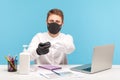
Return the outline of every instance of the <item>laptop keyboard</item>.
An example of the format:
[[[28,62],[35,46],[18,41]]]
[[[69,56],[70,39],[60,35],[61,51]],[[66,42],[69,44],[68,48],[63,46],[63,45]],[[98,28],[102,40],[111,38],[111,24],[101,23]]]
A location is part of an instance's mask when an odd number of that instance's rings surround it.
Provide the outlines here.
[[[91,67],[86,68],[81,70],[89,71],[90,72],[91,71]]]

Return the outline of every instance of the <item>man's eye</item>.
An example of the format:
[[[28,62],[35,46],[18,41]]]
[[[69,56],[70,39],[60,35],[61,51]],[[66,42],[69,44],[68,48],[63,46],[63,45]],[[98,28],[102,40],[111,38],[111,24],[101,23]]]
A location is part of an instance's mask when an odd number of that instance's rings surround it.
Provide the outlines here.
[[[52,23],[55,21],[53,20],[48,21],[51,23]]]
[[[60,23],[60,21],[56,20],[56,23]]]

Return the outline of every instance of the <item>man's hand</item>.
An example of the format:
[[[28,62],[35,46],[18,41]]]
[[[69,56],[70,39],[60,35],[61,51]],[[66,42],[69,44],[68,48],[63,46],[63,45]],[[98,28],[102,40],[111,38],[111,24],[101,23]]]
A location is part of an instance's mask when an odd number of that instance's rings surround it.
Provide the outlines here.
[[[36,50],[37,54],[39,55],[43,55],[48,53],[49,52],[49,48],[51,45],[51,43],[49,42],[45,42],[47,43],[41,43],[39,44],[37,49]]]

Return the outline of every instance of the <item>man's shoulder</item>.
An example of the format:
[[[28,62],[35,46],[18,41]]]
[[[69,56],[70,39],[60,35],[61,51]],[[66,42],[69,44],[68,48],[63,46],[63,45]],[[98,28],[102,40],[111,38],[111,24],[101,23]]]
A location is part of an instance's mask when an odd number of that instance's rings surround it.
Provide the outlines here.
[[[47,35],[47,32],[40,32],[35,35],[36,36],[42,36]]]
[[[65,37],[72,38],[72,36],[70,34],[60,33],[62,37]]]
[[[44,38],[47,34],[47,32],[42,32],[44,33],[39,32],[38,34],[37,32],[33,38]]]

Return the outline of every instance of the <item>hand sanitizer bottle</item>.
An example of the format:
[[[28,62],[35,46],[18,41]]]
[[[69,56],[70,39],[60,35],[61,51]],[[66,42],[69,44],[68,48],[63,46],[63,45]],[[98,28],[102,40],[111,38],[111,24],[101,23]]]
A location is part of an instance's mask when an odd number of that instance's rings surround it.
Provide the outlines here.
[[[23,45],[24,49],[22,53],[20,53],[19,64],[19,74],[24,74],[22,75],[26,74],[29,74],[30,70],[30,54],[28,53],[26,48],[29,47],[27,45]]]

